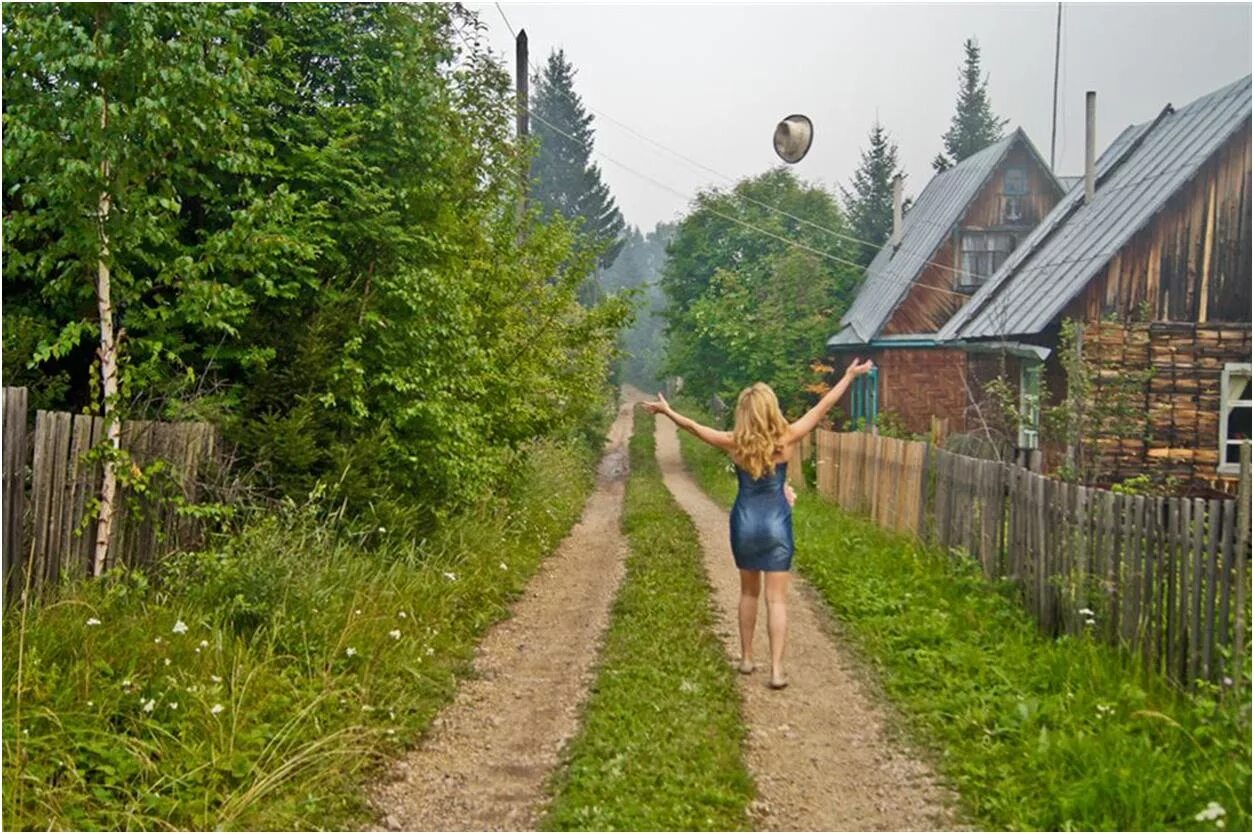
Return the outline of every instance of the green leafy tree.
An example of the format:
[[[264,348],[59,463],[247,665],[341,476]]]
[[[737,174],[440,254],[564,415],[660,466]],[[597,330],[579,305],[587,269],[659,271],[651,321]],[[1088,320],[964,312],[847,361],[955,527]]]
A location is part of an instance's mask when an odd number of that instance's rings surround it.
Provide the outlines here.
[[[886,130],[877,120],[869,133],[869,147],[862,151],[860,165],[853,175],[851,189],[840,188],[851,232],[859,241],[856,260],[863,266],[867,266],[890,237],[893,219],[893,180],[898,176],[904,176],[898,163],[896,143],[892,142]]]
[[[843,215],[830,193],[802,183],[788,170],[778,168],[739,183],[729,192],[707,191],[698,196],[694,210],[681,221],[669,248],[662,284],[670,305],[666,313],[668,338],[665,373],[684,376],[686,389],[703,399],[717,393],[726,400],[754,381],[763,380],[775,386],[784,407],[794,413],[805,403],[800,378],[812,359],[823,356],[825,339],[853,296],[860,271],[850,263],[853,253]],[[778,208],[792,217],[760,207],[764,204]],[[823,252],[839,260],[813,254]]]
[[[509,137],[515,106],[508,74],[487,52],[467,45],[483,24],[459,6],[382,4],[166,5],[5,5],[4,9],[5,382],[33,381],[44,406],[98,408],[100,391],[90,386],[100,319],[94,295],[99,262],[110,267],[119,347],[119,408],[129,416],[210,419],[220,424],[276,490],[295,495],[326,482],[363,512],[396,502],[405,518],[434,520],[492,487],[517,449],[539,435],[583,435],[599,419],[616,334],[628,315],[621,299],[585,309],[576,295],[597,254],[564,219],[517,215],[519,150]],[[101,194],[112,206],[101,223]]]
[[[980,74],[980,47],[972,38],[964,42],[964,64],[959,73],[959,93],[955,111],[949,128],[943,136],[944,150],[933,161],[933,167],[938,172],[942,172],[1003,137],[1003,131],[1009,120],[998,118],[992,108],[987,89],[988,78]]]
[[[624,220],[608,188],[602,180],[600,169],[591,159],[594,143],[593,118],[574,89],[575,70],[562,51],[551,52],[542,74],[533,78],[532,131],[539,141],[539,149],[532,166],[533,189],[531,194],[548,215],[554,214],[581,223],[580,230],[592,240],[598,250],[598,266],[603,268],[613,263],[624,242]]]

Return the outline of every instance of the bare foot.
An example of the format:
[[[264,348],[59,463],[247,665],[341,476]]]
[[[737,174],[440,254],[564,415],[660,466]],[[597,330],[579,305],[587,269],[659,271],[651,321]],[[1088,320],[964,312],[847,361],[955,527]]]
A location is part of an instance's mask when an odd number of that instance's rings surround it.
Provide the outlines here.
[[[753,673],[755,669],[755,664],[750,660],[746,658],[742,658],[739,664],[739,671],[741,674],[748,675]]]

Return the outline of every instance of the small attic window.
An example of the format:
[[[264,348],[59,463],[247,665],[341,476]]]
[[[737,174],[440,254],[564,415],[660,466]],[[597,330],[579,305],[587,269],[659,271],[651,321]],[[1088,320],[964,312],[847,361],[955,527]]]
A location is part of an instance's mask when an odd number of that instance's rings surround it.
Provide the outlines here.
[[[1007,196],[1024,196],[1028,194],[1028,177],[1026,168],[1016,167],[1010,167],[1005,170],[1003,177],[1003,193]]]

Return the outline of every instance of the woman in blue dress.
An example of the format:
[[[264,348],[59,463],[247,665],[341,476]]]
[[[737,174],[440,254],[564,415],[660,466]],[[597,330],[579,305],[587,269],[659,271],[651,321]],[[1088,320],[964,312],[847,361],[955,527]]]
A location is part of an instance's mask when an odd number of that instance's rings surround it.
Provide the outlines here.
[[[744,675],[754,672],[752,646],[761,592],[765,584],[771,663],[770,687],[782,690],[787,684],[782,665],[787,621],[786,600],[794,549],[790,490],[786,486],[786,464],[794,445],[809,434],[844,394],[854,379],[872,369],[871,361],[852,362],[840,382],[800,419],[790,424],[784,418],[773,390],[763,382],[742,390],[736,404],[733,429],[729,432],[712,429],[676,412],[659,393],[658,401],[643,403],[649,413],[666,415],[680,428],[728,454],[735,465],[739,487],[730,516],[731,547],[740,576],[739,627],[741,647],[740,670]]]

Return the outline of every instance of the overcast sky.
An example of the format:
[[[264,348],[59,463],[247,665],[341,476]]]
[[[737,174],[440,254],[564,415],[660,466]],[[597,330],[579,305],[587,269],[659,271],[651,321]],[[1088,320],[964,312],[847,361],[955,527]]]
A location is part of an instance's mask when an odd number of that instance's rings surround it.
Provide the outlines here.
[[[563,48],[577,71],[576,89],[586,106],[734,180],[779,165],[770,141],[776,122],[793,112],[808,114],[816,128],[811,153],[793,168],[799,176],[835,191],[838,182],[847,185],[877,114],[899,147],[909,195],[918,195],[932,175],[931,163],[954,110],[964,38],[978,39],[994,111],[1025,131],[1048,161],[1057,4],[1052,3],[958,4],[718,4],[692,5],[501,3],[510,25],[527,30],[533,64],[540,65],[552,49]],[[1178,107],[1251,72],[1251,8],[1249,3],[1063,3],[1056,167],[1059,174],[1080,174],[1084,163],[1084,91],[1097,90],[1098,153],[1128,124],[1150,120],[1169,102]],[[697,190],[729,183],[649,144],[594,112],[597,150],[680,193],[672,193],[603,158],[596,159],[628,223],[649,231],[656,222],[680,219]],[[513,41],[497,8],[492,3],[467,3],[489,27],[490,44],[513,65]]]

